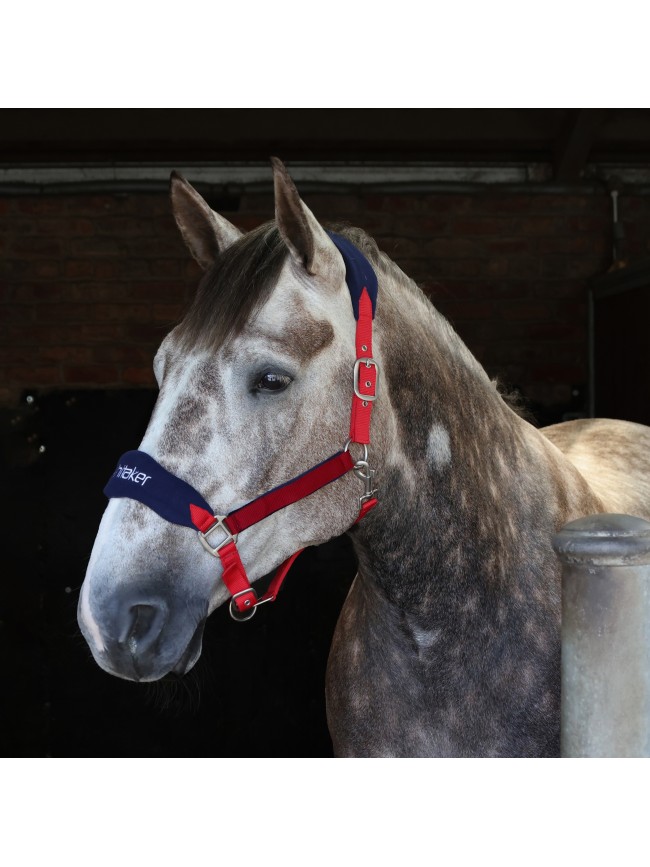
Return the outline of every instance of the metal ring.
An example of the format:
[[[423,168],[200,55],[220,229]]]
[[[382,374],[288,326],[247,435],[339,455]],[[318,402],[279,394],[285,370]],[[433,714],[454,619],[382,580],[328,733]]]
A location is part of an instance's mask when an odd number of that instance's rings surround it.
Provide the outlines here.
[[[250,592],[247,590],[236,594],[231,599],[229,605],[229,612],[232,619],[238,622],[245,622],[251,619],[255,615],[257,608],[257,604],[254,604],[252,608],[249,612],[240,612],[234,603],[237,596]]]
[[[363,458],[359,460],[367,464],[368,458],[368,448],[367,444],[355,443],[363,448]],[[346,443],[343,450],[345,452],[350,452],[350,445],[354,442],[350,438]]]

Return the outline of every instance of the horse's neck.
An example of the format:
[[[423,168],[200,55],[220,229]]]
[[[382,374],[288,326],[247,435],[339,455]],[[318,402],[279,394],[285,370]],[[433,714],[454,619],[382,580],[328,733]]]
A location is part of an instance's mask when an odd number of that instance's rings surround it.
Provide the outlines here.
[[[388,392],[379,396],[373,428],[377,433],[379,505],[353,533],[362,575],[401,608],[424,613],[449,602],[449,597],[478,600],[498,588],[505,594],[523,592],[523,586],[540,579],[552,554],[548,540],[550,533],[585,507],[591,495],[586,485],[551,444],[506,405],[487,375],[441,316],[422,297],[395,286],[381,297],[376,331]]]

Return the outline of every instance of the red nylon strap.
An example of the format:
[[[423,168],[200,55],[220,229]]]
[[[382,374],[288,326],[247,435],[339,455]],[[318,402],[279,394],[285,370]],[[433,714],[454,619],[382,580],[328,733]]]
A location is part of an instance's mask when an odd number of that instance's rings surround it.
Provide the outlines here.
[[[340,452],[303,474],[281,486],[262,495],[246,505],[230,513],[223,522],[234,536],[277,511],[306,497],[350,471],[355,466],[349,451]]]
[[[280,590],[286,576],[294,562],[304,549],[300,549],[293,554],[279,566],[265,594],[260,598],[259,602],[274,601]]]
[[[355,522],[355,524],[359,523],[367,514],[373,508],[378,504],[378,498],[371,498],[363,503],[360,510],[359,514]]]
[[[279,566],[266,592],[258,599],[254,590],[251,586],[237,548],[235,542],[230,542],[218,551],[223,568],[222,579],[230,594],[236,607],[240,613],[250,612],[256,605],[275,600],[280,590],[285,578],[291,567],[303,549],[299,550],[293,554]]]
[[[222,579],[230,593],[238,610],[242,613],[253,608],[257,602],[257,597],[248,580],[245,570],[235,543],[230,542],[217,551],[223,567]]]
[[[213,514],[200,507],[190,503],[190,513],[192,521],[199,531],[205,533],[216,521],[216,520]]]
[[[285,484],[257,498],[248,504],[232,512],[222,521],[230,534],[235,535],[277,511],[311,494],[350,471],[355,466],[349,451],[344,451],[336,454],[310,470]],[[279,567],[266,592],[259,600],[249,581],[235,542],[231,541],[217,550],[223,569],[222,579],[228,590],[238,611],[243,614],[252,610],[256,605],[275,599],[290,568],[302,549],[296,552]],[[200,532],[205,533],[218,521],[213,515],[201,507],[190,504],[191,520]]]
[[[359,304],[359,314],[357,325],[355,342],[357,359],[372,359],[372,328],[373,320],[372,301],[365,287],[361,294]],[[372,401],[361,398],[355,393],[352,399],[350,430],[350,438],[354,443],[370,444],[370,427],[372,408]],[[376,393],[377,377],[377,367],[373,364],[367,364],[361,361],[358,365],[358,374],[355,378],[355,385],[359,394],[374,397]]]

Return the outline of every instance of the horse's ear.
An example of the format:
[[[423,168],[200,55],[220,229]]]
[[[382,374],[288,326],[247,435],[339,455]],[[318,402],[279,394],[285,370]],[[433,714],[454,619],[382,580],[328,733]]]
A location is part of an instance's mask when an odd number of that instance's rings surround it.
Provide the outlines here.
[[[219,253],[231,245],[244,234],[226,219],[212,210],[200,195],[180,173],[173,171],[170,180],[170,190],[174,217],[185,242],[191,253],[203,270],[207,270],[214,262]]]
[[[284,164],[277,157],[271,157],[274,175],[275,205],[276,222],[281,235],[295,261],[306,269],[309,274],[326,277],[331,270],[333,262],[337,259],[336,249],[320,224],[302,200]]]

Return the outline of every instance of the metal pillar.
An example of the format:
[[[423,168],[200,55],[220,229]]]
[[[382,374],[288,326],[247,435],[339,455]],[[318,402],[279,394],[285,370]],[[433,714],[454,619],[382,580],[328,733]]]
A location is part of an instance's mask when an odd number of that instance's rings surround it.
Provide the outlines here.
[[[629,515],[599,514],[568,523],[554,538],[553,545],[562,563],[562,690],[561,753],[566,757],[650,757],[650,522]]]

